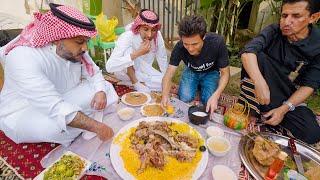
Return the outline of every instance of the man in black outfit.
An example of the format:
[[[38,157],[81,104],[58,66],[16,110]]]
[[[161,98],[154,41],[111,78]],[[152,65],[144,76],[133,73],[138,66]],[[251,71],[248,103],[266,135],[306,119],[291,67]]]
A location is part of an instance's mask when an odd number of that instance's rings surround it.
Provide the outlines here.
[[[180,62],[183,61],[186,66],[181,76],[178,95],[180,99],[185,102],[191,102],[195,97],[199,87],[200,87],[200,97],[201,101],[206,107],[206,111],[212,114],[217,108],[218,99],[225,88],[228,82],[230,74],[229,66],[228,53],[223,37],[217,34],[210,32],[206,33],[206,23],[203,17],[194,15],[184,17],[179,24],[178,29],[179,35],[181,39],[175,46],[171,54],[169,65],[162,80],[162,105],[166,106],[168,103],[169,92],[171,88],[171,81]]]
[[[243,65],[241,90],[240,100],[249,102],[251,109],[258,113],[261,112],[266,120],[264,123],[273,126],[280,125],[287,129],[297,138],[311,144],[316,143],[320,141],[320,128],[312,111],[303,103],[320,85],[320,30],[312,25],[319,19],[320,15],[319,8],[320,4],[318,0],[283,0],[281,11],[280,23],[271,25],[265,28],[260,34],[247,44],[241,53],[241,57]]]

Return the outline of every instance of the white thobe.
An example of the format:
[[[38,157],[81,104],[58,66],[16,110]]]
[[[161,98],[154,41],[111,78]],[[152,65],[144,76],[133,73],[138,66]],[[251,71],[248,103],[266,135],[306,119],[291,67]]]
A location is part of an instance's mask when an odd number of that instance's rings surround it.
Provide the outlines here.
[[[118,97],[113,87],[110,83],[105,81],[99,67],[97,67],[87,53],[83,55],[92,62],[94,71],[94,75],[90,76],[87,72],[84,65],[80,63],[73,63],[62,58],[56,54],[55,45],[51,44],[41,48],[33,48],[21,46],[17,47],[10,51],[8,55],[3,56],[4,46],[0,52],[0,60],[2,57],[4,67],[5,81],[0,96],[0,129],[10,138],[17,143],[26,142],[53,142],[67,145],[84,130],[67,126],[74,118],[77,112],[80,111],[91,117],[97,112],[91,108],[90,103],[96,92],[103,91],[107,94],[107,107],[118,101]]]
[[[106,68],[107,72],[114,73],[117,78],[127,85],[132,85],[129,78],[126,73],[127,67],[134,66],[136,76],[139,82],[144,82],[146,86],[152,90],[161,91],[161,82],[168,65],[167,59],[167,55],[166,50],[162,36],[160,31],[157,32],[157,37],[156,39],[157,47],[154,40],[151,41],[151,48],[150,52],[137,58],[132,61],[130,54],[134,51],[138,50],[141,45],[143,41],[140,34],[135,34],[131,31],[127,31],[120,35],[117,41],[114,49],[111,55],[106,64]],[[159,71],[152,67],[155,57],[161,71]]]

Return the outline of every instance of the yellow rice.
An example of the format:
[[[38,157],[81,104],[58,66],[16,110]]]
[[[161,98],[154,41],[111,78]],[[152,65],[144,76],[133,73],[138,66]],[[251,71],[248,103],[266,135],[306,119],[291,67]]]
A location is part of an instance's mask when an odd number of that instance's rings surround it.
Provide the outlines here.
[[[129,137],[137,128],[132,128],[125,133],[121,134],[117,136],[114,142],[122,147],[120,152],[120,156],[121,156],[124,163],[125,169],[134,177],[139,180],[148,180],[151,178],[155,180],[166,180],[170,179],[175,180],[182,180],[191,179],[193,174],[196,169],[198,164],[202,157],[202,153],[198,149],[194,158],[191,162],[180,162],[174,158],[166,156],[166,163],[163,170],[160,170],[153,167],[149,167],[149,166],[145,169],[143,173],[138,174],[137,171],[140,166],[140,162],[138,154],[134,152],[134,150],[129,146],[131,145]],[[189,133],[194,136],[200,139],[200,145],[205,144],[199,133],[192,128],[188,125],[183,123],[173,123],[170,127],[171,129],[180,133]]]

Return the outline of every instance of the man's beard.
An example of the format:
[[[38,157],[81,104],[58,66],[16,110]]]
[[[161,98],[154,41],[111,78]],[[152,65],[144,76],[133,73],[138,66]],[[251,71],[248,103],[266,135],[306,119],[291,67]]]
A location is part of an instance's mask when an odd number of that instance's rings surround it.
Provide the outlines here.
[[[83,55],[86,52],[84,51],[83,51],[79,53],[76,55],[75,55],[71,52],[67,50],[66,49],[63,43],[61,43],[59,47],[58,45],[57,48],[56,53],[61,57],[73,63],[77,63],[81,62],[81,59]],[[79,57],[78,59],[75,57]]]
[[[80,59],[75,58],[78,57],[82,58],[82,57],[85,52],[82,52],[75,56],[70,52],[66,52],[63,54],[64,58],[73,63],[78,63],[82,60]]]

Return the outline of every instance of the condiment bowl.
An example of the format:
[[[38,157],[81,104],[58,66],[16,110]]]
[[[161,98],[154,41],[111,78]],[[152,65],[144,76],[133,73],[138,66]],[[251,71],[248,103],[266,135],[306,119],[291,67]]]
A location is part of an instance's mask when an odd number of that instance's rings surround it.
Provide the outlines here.
[[[208,128],[207,126],[206,132],[208,136],[209,137],[216,136],[220,136],[220,137],[224,136],[224,132],[223,129],[220,128],[216,126],[209,126]]]
[[[220,157],[224,156],[230,151],[231,147],[230,141],[224,137],[214,136],[213,136],[208,139],[207,140],[207,146],[211,154],[214,154],[212,155]]]
[[[117,112],[118,115],[120,119],[126,121],[126,120],[130,120],[134,115],[135,113],[135,109],[128,107],[124,107],[126,108],[119,109]]]
[[[233,170],[228,167],[224,165],[217,165],[212,168],[212,175],[214,180],[236,180],[238,179],[236,175]]]
[[[188,115],[190,122],[196,125],[202,124],[206,124],[209,118],[209,113],[206,112],[206,107],[202,105],[198,106],[193,106],[189,107],[188,111]]]

